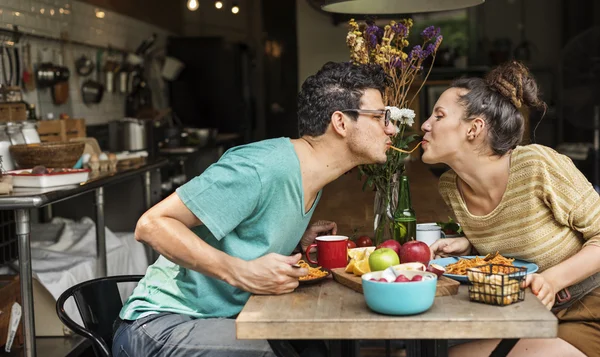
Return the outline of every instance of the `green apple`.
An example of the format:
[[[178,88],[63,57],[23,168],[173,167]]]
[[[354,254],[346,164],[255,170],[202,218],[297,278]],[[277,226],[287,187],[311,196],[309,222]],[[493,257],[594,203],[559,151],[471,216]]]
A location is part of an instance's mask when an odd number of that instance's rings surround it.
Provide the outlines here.
[[[391,266],[398,265],[400,261],[397,253],[393,249],[389,248],[380,248],[372,252],[369,257],[369,265],[371,271],[382,271],[386,269]]]

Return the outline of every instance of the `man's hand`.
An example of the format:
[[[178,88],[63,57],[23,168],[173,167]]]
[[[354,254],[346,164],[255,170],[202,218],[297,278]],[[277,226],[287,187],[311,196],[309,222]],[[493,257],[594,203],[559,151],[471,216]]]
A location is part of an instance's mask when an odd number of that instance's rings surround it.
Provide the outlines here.
[[[554,286],[550,280],[545,277],[541,274],[531,274],[526,276],[525,284],[524,287],[530,287],[533,294],[549,309],[553,307],[555,300],[556,291]]]
[[[274,253],[271,253],[257,259],[250,261],[242,261],[235,268],[236,274],[233,275],[228,283],[243,290],[256,294],[283,294],[291,292],[300,284],[298,278],[309,273],[307,269],[303,268],[294,268],[290,265],[298,263],[302,255],[298,254],[291,256],[286,256]]]
[[[440,239],[433,243],[430,248],[431,250],[431,255],[432,259],[436,259],[442,257],[455,256],[468,255],[471,251],[472,247],[470,243],[467,238],[462,237],[458,238],[450,238]]]
[[[303,235],[300,242],[302,249],[303,254],[310,244],[314,243],[317,236],[325,234],[326,235],[337,235],[337,227],[336,223],[331,221],[319,220],[309,226]]]

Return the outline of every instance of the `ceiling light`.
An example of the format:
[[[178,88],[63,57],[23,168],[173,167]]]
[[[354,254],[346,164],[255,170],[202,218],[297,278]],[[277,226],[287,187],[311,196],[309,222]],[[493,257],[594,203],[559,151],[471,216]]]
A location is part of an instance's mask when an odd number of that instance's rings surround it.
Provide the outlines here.
[[[482,4],[486,0],[327,0],[322,7],[324,11],[349,14],[397,14],[418,13],[440,11],[452,10],[464,8]]]
[[[239,6],[235,4],[234,4],[231,9],[231,12],[234,14],[238,14],[240,10]]]
[[[199,5],[198,0],[188,0],[187,4],[187,8],[191,11],[196,11],[198,9]]]
[[[215,1],[215,7],[218,9],[222,9],[223,7],[223,2],[221,1]]]
[[[105,12],[101,10],[97,9],[95,11],[95,15],[96,17],[101,19],[105,17]]]

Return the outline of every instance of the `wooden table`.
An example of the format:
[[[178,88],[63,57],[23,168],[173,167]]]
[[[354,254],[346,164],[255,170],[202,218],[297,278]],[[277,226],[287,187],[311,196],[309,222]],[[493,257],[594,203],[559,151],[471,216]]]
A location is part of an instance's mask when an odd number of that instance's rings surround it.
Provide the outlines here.
[[[375,313],[368,308],[362,295],[331,280],[327,280],[322,283],[300,287],[293,293],[279,296],[268,295],[252,296],[236,320],[237,339],[307,339],[342,340],[356,347],[356,340],[364,339],[385,340],[399,339],[416,340],[411,353],[418,355],[444,355],[447,351],[447,339],[492,339],[553,338],[557,336],[558,321],[554,315],[544,307],[538,299],[528,290],[524,301],[509,306],[501,307],[472,302],[468,298],[466,285],[461,285],[458,295],[436,298],[433,306],[425,313],[412,316],[388,316]],[[342,356],[357,355],[347,344],[341,349]]]

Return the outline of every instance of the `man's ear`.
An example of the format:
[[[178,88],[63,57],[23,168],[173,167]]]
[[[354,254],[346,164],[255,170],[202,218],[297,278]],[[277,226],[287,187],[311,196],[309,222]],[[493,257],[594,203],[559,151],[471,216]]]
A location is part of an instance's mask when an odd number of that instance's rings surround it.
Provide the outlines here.
[[[342,137],[346,137],[349,123],[346,121],[350,120],[349,118],[338,111],[336,111],[332,114],[331,119],[331,124],[333,131]]]
[[[484,119],[480,117],[476,117],[470,121],[469,126],[467,132],[467,139],[472,140],[478,137],[478,136],[482,134],[485,129],[486,125],[486,123]]]

